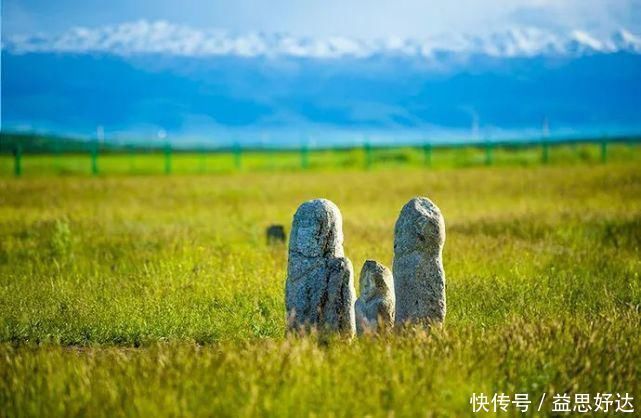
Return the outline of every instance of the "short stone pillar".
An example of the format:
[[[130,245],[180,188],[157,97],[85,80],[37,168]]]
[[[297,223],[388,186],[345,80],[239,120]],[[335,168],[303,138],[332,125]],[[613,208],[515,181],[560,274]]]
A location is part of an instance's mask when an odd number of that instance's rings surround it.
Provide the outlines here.
[[[358,335],[377,332],[391,329],[394,325],[395,311],[395,300],[394,287],[392,273],[388,268],[374,260],[367,260],[364,264],[360,274],[360,295],[356,302],[355,307],[356,326]]]
[[[400,325],[408,323],[419,323],[427,325],[434,323],[443,323],[446,313],[445,276],[442,260],[442,251],[445,240],[445,226],[443,217],[439,208],[426,197],[416,197],[409,201],[402,209],[395,226],[394,237],[394,254],[393,271],[396,306],[395,324]]]
[[[353,277],[353,269],[350,260],[344,257],[342,222],[341,213],[334,203],[325,199],[315,199],[303,203],[294,214],[289,244],[285,302],[286,307],[288,331],[307,332],[315,328],[320,332],[333,331],[352,336],[355,332],[354,302],[356,298]]]
[[[284,244],[286,240],[286,235],[284,227],[281,225],[270,225],[266,230],[266,235],[267,245],[273,245]]]

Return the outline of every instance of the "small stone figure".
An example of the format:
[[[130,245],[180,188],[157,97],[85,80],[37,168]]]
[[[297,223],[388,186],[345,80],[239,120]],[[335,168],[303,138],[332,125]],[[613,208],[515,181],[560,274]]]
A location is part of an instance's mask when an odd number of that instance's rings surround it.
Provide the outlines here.
[[[355,294],[352,265],[349,259],[344,257],[342,224],[341,213],[334,203],[325,199],[316,199],[303,203],[294,214],[289,244],[285,302],[287,315],[287,327],[289,331],[308,331],[315,328],[321,331],[335,331],[351,336],[355,333],[355,323],[354,310]]]
[[[395,310],[395,300],[394,287],[392,273],[388,268],[374,260],[367,260],[364,264],[360,274],[360,296],[357,300],[355,306],[356,328],[359,335],[366,333],[374,333],[380,330],[390,330],[394,324]]]
[[[416,197],[409,201],[402,209],[395,226],[393,272],[396,303],[395,324],[400,325],[407,323],[421,323],[426,325],[443,322],[446,314],[445,275],[442,262],[442,251],[445,240],[445,226],[443,217],[439,208],[426,197]]]

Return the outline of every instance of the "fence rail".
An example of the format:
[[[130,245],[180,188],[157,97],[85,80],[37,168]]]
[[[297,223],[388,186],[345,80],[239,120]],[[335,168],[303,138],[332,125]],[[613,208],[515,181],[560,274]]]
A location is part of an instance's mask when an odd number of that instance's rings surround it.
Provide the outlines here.
[[[609,137],[562,140],[495,141],[459,143],[443,143],[427,141],[420,145],[396,146],[382,146],[366,142],[359,147],[310,148],[307,144],[296,148],[244,148],[237,144],[230,147],[177,147],[168,142],[160,145],[106,144],[95,141],[70,141],[33,137],[3,136],[0,145],[0,174],[8,174],[12,171],[14,176],[19,177],[26,173],[33,174],[84,174],[101,175],[113,173],[163,174],[182,173],[197,173],[280,169],[293,170],[304,170],[335,167],[371,169],[376,166],[407,165],[434,167],[510,164],[549,164],[555,162],[583,161],[605,163],[613,156],[618,159],[638,159],[641,137]],[[13,170],[7,168],[12,164]]]

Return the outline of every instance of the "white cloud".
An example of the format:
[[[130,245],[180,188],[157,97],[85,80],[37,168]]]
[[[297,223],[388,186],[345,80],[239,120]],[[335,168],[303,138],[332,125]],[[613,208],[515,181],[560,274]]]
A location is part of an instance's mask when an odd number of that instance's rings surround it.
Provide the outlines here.
[[[3,0],[3,36],[30,34],[45,30],[49,33],[61,33],[74,26],[98,27],[103,25],[137,20],[143,18],[149,21],[172,21],[198,28],[219,27],[236,32],[290,33],[298,37],[323,38],[338,36],[370,40],[395,36],[403,38],[421,39],[442,33],[484,35],[494,31],[502,31],[514,26],[533,26],[547,30],[560,30],[567,34],[572,30],[580,30],[602,36],[624,27],[635,33],[641,33],[641,0],[391,0],[215,0],[111,0],[107,2],[94,0]]]

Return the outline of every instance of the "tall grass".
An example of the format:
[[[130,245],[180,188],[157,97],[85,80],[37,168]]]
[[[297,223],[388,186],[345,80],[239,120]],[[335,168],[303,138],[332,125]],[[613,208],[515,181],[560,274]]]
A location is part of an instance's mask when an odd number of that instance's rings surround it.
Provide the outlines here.
[[[242,416],[265,415],[302,416],[458,416],[471,414],[469,399],[473,392],[528,392],[535,403],[543,393],[630,393],[641,411],[641,257],[641,171],[636,160],[602,165],[554,165],[546,167],[479,167],[462,170],[383,167],[372,171],[268,172],[205,176],[28,177],[0,179],[0,412],[7,416]],[[284,290],[286,247],[266,245],[265,227],[273,223],[290,224],[294,210],[303,200],[323,196],[336,202],[343,212],[346,253],[358,271],[368,257],[391,265],[393,224],[402,205],[414,195],[428,195],[443,209],[447,228],[444,262],[447,276],[448,315],[443,329],[415,330],[375,338],[318,342],[313,336],[297,339],[284,337]],[[550,400],[538,414],[550,415]]]

